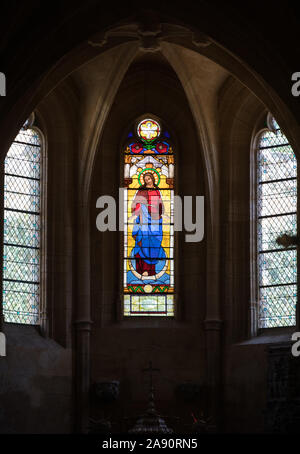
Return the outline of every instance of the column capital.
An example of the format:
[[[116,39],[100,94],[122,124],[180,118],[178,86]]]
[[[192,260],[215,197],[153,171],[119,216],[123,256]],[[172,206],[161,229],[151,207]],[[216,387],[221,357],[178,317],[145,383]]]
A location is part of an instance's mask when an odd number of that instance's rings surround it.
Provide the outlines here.
[[[75,320],[73,323],[75,327],[76,331],[91,331],[92,327],[93,321],[89,319],[87,320],[82,320],[78,319],[80,320]]]

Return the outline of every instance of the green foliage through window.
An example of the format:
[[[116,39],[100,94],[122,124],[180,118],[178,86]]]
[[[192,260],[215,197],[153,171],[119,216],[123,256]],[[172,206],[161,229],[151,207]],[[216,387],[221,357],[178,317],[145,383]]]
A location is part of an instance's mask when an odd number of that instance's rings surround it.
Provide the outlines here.
[[[293,326],[296,322],[297,276],[297,252],[295,247],[284,250],[277,244],[276,239],[283,234],[296,235],[297,231],[297,162],[294,152],[273,117],[271,123],[272,130],[264,131],[260,137],[258,150],[257,199],[257,235],[258,257],[259,301],[259,327],[264,328],[288,326]]]
[[[5,161],[4,206],[4,233],[3,266],[3,308],[5,321],[10,322],[28,324],[39,324],[40,265],[40,181],[41,159],[41,141],[37,132],[32,129],[22,129],[8,151]]]

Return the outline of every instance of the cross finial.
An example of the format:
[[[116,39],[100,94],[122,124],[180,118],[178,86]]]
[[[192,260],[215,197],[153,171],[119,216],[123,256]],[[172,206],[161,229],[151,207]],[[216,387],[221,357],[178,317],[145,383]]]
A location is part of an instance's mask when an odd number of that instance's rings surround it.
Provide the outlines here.
[[[150,376],[150,386],[152,390],[153,384],[153,372],[159,372],[160,370],[161,369],[153,368],[152,363],[152,361],[149,361],[149,367],[145,369],[141,370],[144,372],[149,372]]]

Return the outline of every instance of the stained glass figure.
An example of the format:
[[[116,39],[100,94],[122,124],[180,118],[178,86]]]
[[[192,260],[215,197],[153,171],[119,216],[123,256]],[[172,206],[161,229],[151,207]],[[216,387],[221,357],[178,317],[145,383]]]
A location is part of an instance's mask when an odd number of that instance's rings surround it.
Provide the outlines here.
[[[261,134],[258,147],[257,202],[257,227],[258,263],[259,297],[259,327],[264,328],[288,326],[293,326],[296,322],[297,276],[297,264],[296,247],[284,250],[276,243],[276,239],[284,233],[293,235],[297,234],[297,220],[296,216],[297,198],[297,161],[294,153],[285,136],[280,129],[275,119],[271,116],[270,121],[271,130],[266,131]]]
[[[138,315],[174,316],[174,223],[173,216],[174,194],[174,160],[173,151],[170,141],[160,140],[161,128],[160,124],[155,120],[147,118],[141,121],[137,127],[137,137],[130,140],[125,148],[124,159],[125,212],[124,217],[125,230],[124,239],[124,316]]]
[[[8,151],[5,161],[4,206],[4,244],[3,267],[3,309],[5,321],[10,322],[28,324],[39,324],[40,260],[40,187],[41,153],[41,140],[38,133],[32,129],[27,129],[25,124]]]

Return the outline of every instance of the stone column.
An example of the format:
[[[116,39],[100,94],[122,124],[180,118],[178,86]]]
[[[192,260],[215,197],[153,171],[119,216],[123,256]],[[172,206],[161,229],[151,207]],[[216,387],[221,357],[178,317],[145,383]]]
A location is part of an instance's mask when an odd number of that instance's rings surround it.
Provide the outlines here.
[[[83,204],[79,204],[78,209],[78,225],[77,248],[77,287],[76,316],[74,320],[75,334],[75,429],[76,433],[87,433],[89,424],[89,401],[90,379],[90,337],[92,321],[91,318],[90,295],[90,264],[89,219],[87,207]]]
[[[207,291],[206,314],[204,325],[206,344],[205,348],[206,352],[206,369],[207,403],[207,409],[208,415],[211,419],[210,425],[212,431],[217,431],[220,420],[220,406],[221,394],[220,385],[222,373],[221,366],[221,336],[222,322],[220,310],[220,293],[219,289],[220,283],[220,257],[219,204],[218,196],[216,195],[214,203],[214,221],[211,227],[207,234]]]
[[[204,322],[204,326],[206,342],[206,364],[207,370],[206,375],[208,396],[207,409],[208,417],[212,418],[210,423],[212,431],[217,430],[219,419],[219,408],[221,396],[220,389],[221,365],[221,333],[222,321],[217,319],[206,319]]]
[[[76,397],[75,395],[75,410],[76,414],[75,423],[75,429],[76,433],[87,433],[89,421],[89,401],[90,379],[90,335],[92,322],[89,320],[75,320],[75,329],[76,343],[75,347],[76,351],[75,374],[76,385],[75,388]]]

